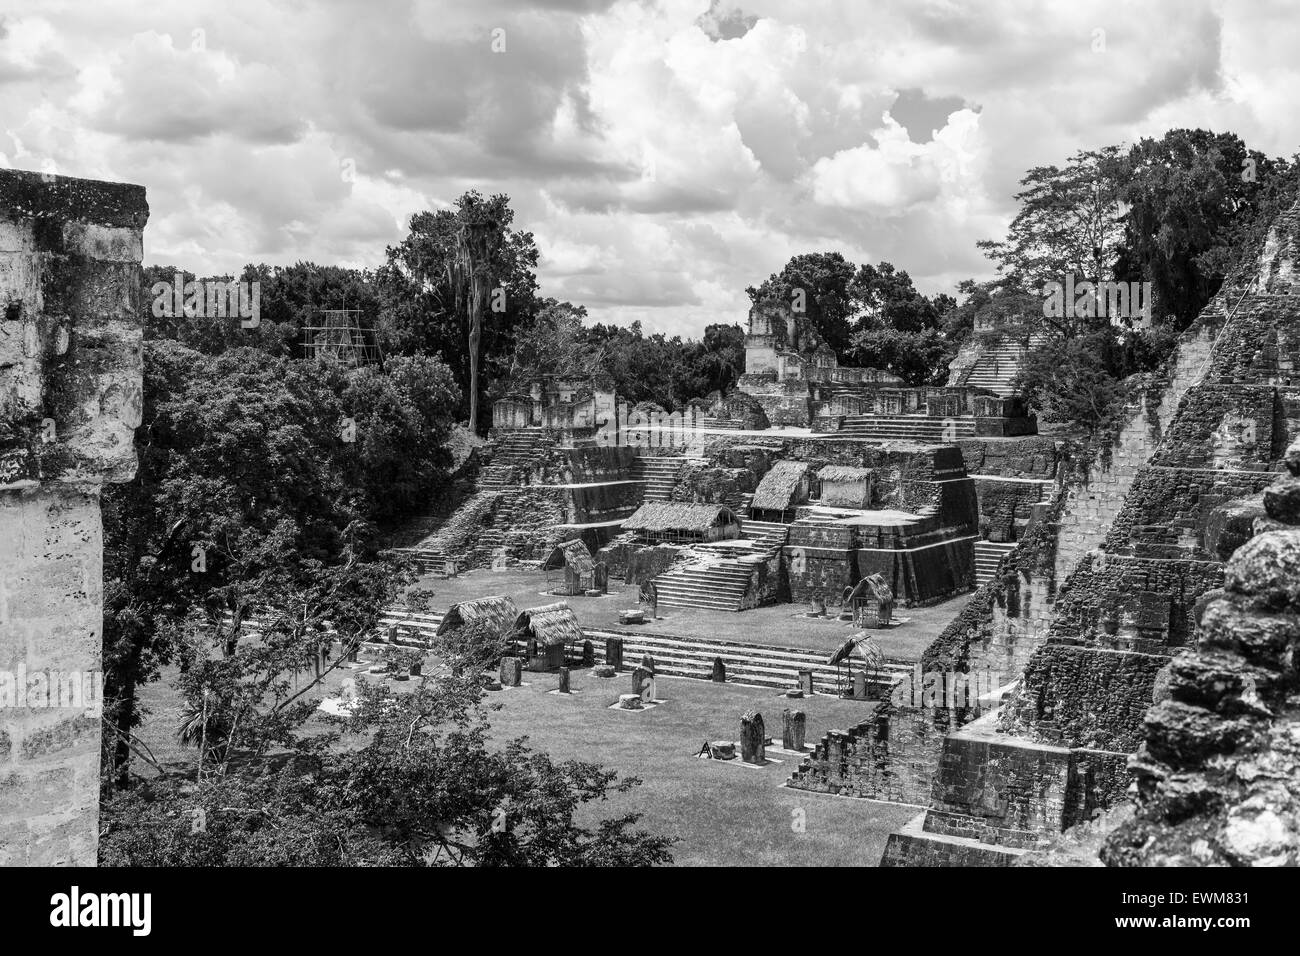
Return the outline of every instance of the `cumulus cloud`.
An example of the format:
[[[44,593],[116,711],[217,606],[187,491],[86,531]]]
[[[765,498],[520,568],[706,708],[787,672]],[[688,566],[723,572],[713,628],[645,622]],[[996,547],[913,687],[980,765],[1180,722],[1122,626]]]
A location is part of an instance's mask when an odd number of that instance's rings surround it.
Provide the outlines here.
[[[362,0],[311,5],[261,0],[202,0],[182,8],[163,0],[10,0],[0,26],[0,163],[145,184],[151,207],[145,257],[209,272],[235,271],[249,261],[377,265],[414,211],[445,207],[467,188],[510,194],[519,225],[537,235],[542,293],[586,303],[597,321],[641,321],[651,330],[697,335],[708,322],[742,320],[745,291],[797,252],[836,249],[855,261],[893,261],[932,294],[990,270],[974,244],[1006,228],[1019,178],[1032,166],[1060,162],[1078,149],[1129,141],[1182,125],[1231,130],[1270,154],[1295,152],[1300,124],[1288,97],[1297,84],[1295,15],[1283,0],[1227,5],[1211,0],[1056,2],[1026,6],[1016,0],[967,4],[817,0],[797,5],[771,0],[482,0],[476,4],[407,0],[376,8]]]

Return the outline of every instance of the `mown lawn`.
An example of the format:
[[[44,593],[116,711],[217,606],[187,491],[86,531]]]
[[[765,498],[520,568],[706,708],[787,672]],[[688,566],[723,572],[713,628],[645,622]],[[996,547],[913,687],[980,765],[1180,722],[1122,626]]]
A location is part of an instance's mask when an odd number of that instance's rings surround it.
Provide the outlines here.
[[[695,757],[705,739],[738,739],[740,716],[751,707],[762,713],[769,735],[780,746],[782,708],[802,709],[806,713],[808,749],[830,728],[844,729],[869,715],[874,704],[820,697],[789,701],[770,689],[724,685],[688,679],[660,678],[656,688],[662,704],[640,713],[610,710],[620,693],[630,692],[630,676],[626,671],[611,679],[599,679],[586,670],[573,670],[571,697],[552,694],[558,680],[554,674],[525,674],[526,686],[487,694],[494,734],[500,741],[527,735],[532,746],[559,760],[577,757],[644,780],[640,787],[585,809],[586,821],[631,811],[643,814],[641,825],[652,832],[679,837],[673,857],[681,865],[877,865],[888,834],[916,813],[916,808],[794,791],[781,786],[799,761],[794,755],[772,752],[769,765],[753,769],[736,761],[714,761]],[[168,681],[148,685],[143,698],[151,713],[140,734],[159,760],[177,767],[194,761],[195,750],[178,746],[173,735],[180,718],[179,700]],[[359,670],[339,670],[330,675],[323,693],[336,694],[344,678],[375,680]],[[148,768],[136,760],[136,769],[148,776]]]

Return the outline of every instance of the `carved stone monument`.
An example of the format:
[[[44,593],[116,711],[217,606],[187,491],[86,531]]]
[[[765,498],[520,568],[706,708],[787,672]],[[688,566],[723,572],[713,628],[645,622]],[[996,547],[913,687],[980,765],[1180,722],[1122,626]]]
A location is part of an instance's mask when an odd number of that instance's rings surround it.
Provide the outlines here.
[[[761,765],[766,762],[765,752],[766,734],[764,723],[761,714],[755,711],[748,711],[741,717],[741,732],[740,739],[742,760],[748,763]]]
[[[786,709],[783,712],[783,740],[782,745],[783,749],[794,751],[802,751],[804,747],[806,724],[806,716],[803,711]]]

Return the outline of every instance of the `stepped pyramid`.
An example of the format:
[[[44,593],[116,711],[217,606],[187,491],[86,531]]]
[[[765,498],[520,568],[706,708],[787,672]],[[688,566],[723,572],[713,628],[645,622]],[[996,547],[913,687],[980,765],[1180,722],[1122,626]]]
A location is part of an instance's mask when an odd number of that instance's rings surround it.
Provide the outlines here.
[[[1025,580],[995,581],[998,602],[990,602],[987,623],[1020,615],[1040,626],[1025,630],[1014,660],[1028,659],[1020,684],[1001,707],[945,737],[931,792],[931,807],[889,838],[882,865],[1004,865],[1052,834],[1088,818],[1092,810],[1122,801],[1129,782],[1128,759],[1138,747],[1158,676],[1179,649],[1195,643],[1195,603],[1223,582],[1223,560],[1206,548],[1206,530],[1219,506],[1258,494],[1278,476],[1286,446],[1300,434],[1300,286],[1295,271],[1300,202],[1276,220],[1253,269],[1221,291],[1182,338],[1163,380],[1154,384],[1116,440],[1113,460],[1092,470],[1099,481],[1076,487],[1035,555],[1024,560]],[[986,650],[972,645],[964,662],[974,664]]]

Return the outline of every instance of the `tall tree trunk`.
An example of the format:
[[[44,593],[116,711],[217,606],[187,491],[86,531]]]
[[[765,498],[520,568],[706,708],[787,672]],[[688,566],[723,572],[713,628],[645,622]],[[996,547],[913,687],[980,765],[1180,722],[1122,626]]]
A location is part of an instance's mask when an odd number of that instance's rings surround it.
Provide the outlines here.
[[[478,378],[479,372],[479,356],[481,339],[483,296],[479,287],[480,283],[475,278],[475,288],[470,300],[469,345],[470,379],[469,432],[475,434],[477,427],[479,392]]]

